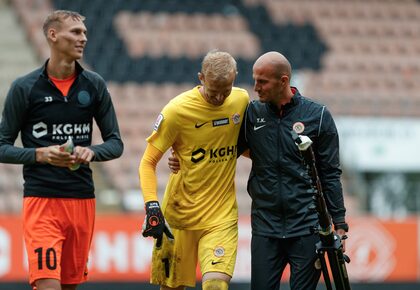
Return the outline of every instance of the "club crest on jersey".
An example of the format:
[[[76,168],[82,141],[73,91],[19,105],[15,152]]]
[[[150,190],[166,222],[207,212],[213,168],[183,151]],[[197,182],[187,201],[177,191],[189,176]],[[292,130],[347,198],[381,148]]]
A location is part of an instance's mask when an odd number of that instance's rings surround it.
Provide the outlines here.
[[[302,133],[304,131],[305,127],[303,123],[301,122],[297,122],[293,124],[292,129],[298,134]]]
[[[234,124],[239,124],[240,122],[240,114],[238,113],[236,113],[231,117]]]
[[[159,116],[157,118],[156,122],[155,122],[153,130],[156,131],[158,130],[161,124],[164,119],[164,116],[161,114],[159,114]]]
[[[88,106],[91,102],[91,98],[90,94],[86,91],[85,92],[84,90],[79,92],[77,97],[78,101],[79,104],[83,107],[84,107]]]
[[[221,246],[217,246],[214,250],[214,255],[217,257],[223,257],[225,254],[225,249]]]

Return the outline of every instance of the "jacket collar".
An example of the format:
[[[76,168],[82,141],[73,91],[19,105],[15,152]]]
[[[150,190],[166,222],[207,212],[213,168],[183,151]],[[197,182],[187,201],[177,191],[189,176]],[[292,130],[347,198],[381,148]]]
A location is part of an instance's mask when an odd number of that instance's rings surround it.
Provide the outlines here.
[[[296,87],[291,87],[292,91],[294,94],[291,99],[287,104],[283,105],[282,105],[280,109],[275,105],[270,103],[268,103],[269,108],[277,115],[280,116],[282,116],[288,111],[292,108],[296,106],[299,102],[300,93]]]

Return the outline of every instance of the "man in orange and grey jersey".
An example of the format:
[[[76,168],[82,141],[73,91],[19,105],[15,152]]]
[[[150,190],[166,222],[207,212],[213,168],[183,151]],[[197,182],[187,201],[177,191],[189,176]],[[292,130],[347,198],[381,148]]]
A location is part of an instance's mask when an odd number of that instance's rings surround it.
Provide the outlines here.
[[[30,284],[40,290],[73,290],[88,278],[87,261],[93,232],[95,216],[95,198],[92,174],[89,164],[93,161],[104,161],[116,158],[122,154],[123,146],[113,105],[104,80],[98,74],[84,69],[77,61],[82,58],[87,39],[83,16],[76,12],[59,10],[51,13],[45,20],[43,29],[50,48],[50,57],[42,67],[14,81],[7,96],[0,126],[0,162],[6,163],[23,164],[24,190],[23,215],[23,229],[29,264],[29,276]],[[96,145],[92,145],[93,119],[98,124],[104,143]],[[20,132],[23,148],[13,145]],[[70,139],[74,140],[74,149],[70,144]]]
[[[236,62],[229,53],[218,51],[210,51],[203,60],[201,72],[197,75],[202,84],[177,96],[164,107],[155,124],[152,134],[147,138],[148,144],[140,164],[139,173],[145,203],[146,215],[142,235],[157,238],[153,253],[151,283],[162,285],[160,289],[182,289],[195,286],[197,260],[199,261],[203,278],[203,289],[227,289],[232,276],[236,259],[238,232],[237,223],[238,215],[234,182],[237,152],[237,140],[246,107],[249,101],[248,93],[244,90],[233,86],[237,71]],[[182,170],[170,176],[161,207],[158,201],[157,190],[156,165],[167,150],[172,147],[180,161]]]

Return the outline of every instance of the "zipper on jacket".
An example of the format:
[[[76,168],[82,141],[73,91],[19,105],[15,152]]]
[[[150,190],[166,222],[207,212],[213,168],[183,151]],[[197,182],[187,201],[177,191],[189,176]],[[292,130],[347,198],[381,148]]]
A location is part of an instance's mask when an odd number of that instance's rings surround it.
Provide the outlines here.
[[[51,79],[47,78],[47,80],[55,89],[56,90],[61,94],[59,95],[62,95],[61,91],[60,91]],[[66,97],[62,96],[65,98],[65,102],[67,102]]]
[[[277,138],[277,163],[279,168],[280,166],[280,159],[282,154],[280,152],[280,147],[281,145],[280,138]],[[281,131],[282,125],[282,121],[281,117],[277,117],[277,135],[278,137],[282,136],[282,129]],[[284,233],[283,238],[286,238],[287,234],[287,219],[283,219],[282,226],[282,232]],[[287,215],[287,207],[285,203],[285,199],[283,196],[282,206],[282,210],[285,214],[286,217]],[[279,185],[282,187],[282,177],[280,167],[278,170]],[[280,191],[283,188],[279,188]],[[282,150],[283,152],[283,148],[281,148]]]

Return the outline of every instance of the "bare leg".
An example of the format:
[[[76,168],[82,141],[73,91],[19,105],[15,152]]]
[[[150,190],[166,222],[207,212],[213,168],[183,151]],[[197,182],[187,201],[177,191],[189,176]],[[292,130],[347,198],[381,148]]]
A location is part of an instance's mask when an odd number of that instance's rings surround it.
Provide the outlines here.
[[[59,280],[55,279],[39,279],[35,281],[35,284],[37,288],[37,290],[61,290],[61,285]]]
[[[78,284],[65,284],[61,285],[59,280],[55,279],[40,279],[35,282],[36,288],[38,290],[76,290]]]
[[[202,284],[202,286],[203,290],[228,290],[229,284],[231,277],[228,275],[224,273],[218,272],[208,272],[203,275]]]

